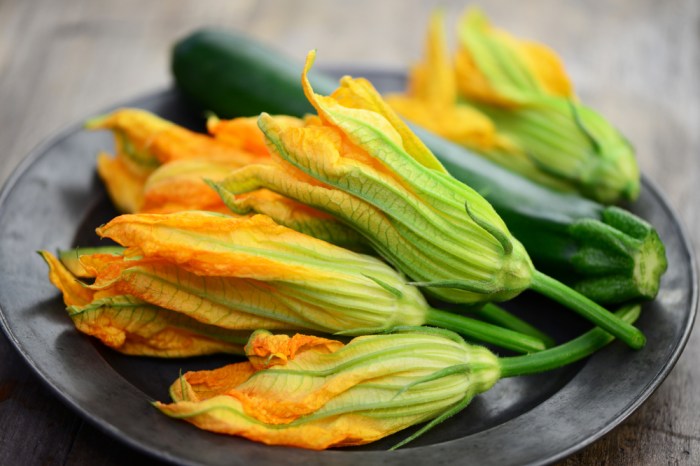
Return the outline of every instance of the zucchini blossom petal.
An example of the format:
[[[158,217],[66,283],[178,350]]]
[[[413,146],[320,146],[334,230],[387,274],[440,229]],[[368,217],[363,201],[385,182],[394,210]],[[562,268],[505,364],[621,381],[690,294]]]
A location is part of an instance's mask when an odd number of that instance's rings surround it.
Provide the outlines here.
[[[78,280],[55,256],[43,250],[41,255],[49,266],[49,279],[62,292],[69,316],[78,330],[83,333],[95,337],[107,346],[124,354],[161,357],[184,357],[220,353],[241,354],[251,331],[233,331],[202,323],[185,315],[146,302],[132,296],[118,295],[100,297],[97,292]],[[108,262],[119,259],[102,254],[101,259]]]
[[[86,123],[86,128],[94,130],[104,129],[113,131],[115,143],[115,156],[111,157],[105,152],[100,153],[97,166],[98,172],[106,187],[109,195],[116,207],[122,212],[136,212],[140,210],[144,202],[143,190],[149,176],[160,166],[173,161],[197,159],[207,159],[234,164],[238,167],[261,160],[264,156],[243,150],[230,142],[221,141],[212,137],[192,131],[144,110],[131,108],[124,108],[107,115],[93,118]]]

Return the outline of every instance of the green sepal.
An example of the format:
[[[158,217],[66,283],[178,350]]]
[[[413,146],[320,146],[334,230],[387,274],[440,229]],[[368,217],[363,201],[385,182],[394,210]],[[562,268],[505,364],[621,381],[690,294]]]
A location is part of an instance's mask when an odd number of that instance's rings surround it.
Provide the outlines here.
[[[361,274],[371,280],[380,286],[393,295],[397,298],[402,298],[403,294],[400,290],[377,278],[366,274]]]
[[[415,282],[410,282],[407,284],[421,288],[443,288],[463,290],[468,292],[481,294],[487,296],[498,293],[504,290],[503,286],[498,286],[498,282],[492,281],[487,282],[472,280],[437,280],[433,281]]]
[[[472,212],[469,205],[468,200],[465,204],[465,209],[469,217],[480,227],[492,236],[500,243],[505,255],[510,255],[513,250],[513,244],[508,235],[491,224],[483,220]]]
[[[537,182],[561,190],[564,186],[567,191],[576,192],[602,203],[611,204],[623,199],[636,200],[640,190],[639,170],[634,155],[634,151],[628,140],[604,118],[592,109],[580,104],[574,104],[568,99],[553,97],[539,97],[515,109],[504,109],[485,104],[469,103],[485,113],[493,120],[499,133],[513,142],[519,154],[524,154],[532,162],[530,166],[506,166]],[[483,155],[500,163],[507,163],[509,159],[482,150]],[[517,157],[510,158],[514,161],[521,160]]]

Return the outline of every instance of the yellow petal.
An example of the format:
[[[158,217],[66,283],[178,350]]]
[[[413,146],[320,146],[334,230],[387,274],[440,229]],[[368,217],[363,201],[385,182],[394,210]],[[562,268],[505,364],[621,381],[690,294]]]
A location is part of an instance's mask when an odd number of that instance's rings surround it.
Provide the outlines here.
[[[307,56],[304,71],[302,75],[302,84],[305,93],[311,104],[317,109],[319,117],[324,120],[333,121],[329,110],[340,110],[344,113],[354,114],[361,120],[374,125],[399,145],[418,162],[424,166],[447,174],[443,166],[423,143],[408,127],[382,98],[369,81],[361,78],[355,79],[344,77],[339,88],[329,97],[322,96],[314,93],[307,76],[315,58],[315,51],[311,51]]]
[[[424,61],[414,66],[409,75],[408,88],[409,96],[425,101],[450,106],[455,104],[457,99],[457,90],[456,77],[448,51],[443,25],[445,13],[441,10],[436,10],[430,17],[428,32],[425,48],[425,57]]]
[[[239,214],[257,213],[267,215],[277,223],[310,236],[356,252],[369,253],[370,249],[362,236],[333,216],[319,210],[266,189],[261,189],[238,195],[233,195],[222,189],[219,193],[230,209]]]
[[[479,111],[471,107],[456,104],[444,105],[409,97],[395,95],[387,97],[387,102],[400,114],[409,120],[430,131],[442,137],[460,144],[480,150],[491,150],[497,143],[498,138],[493,122]]]
[[[97,338],[105,345],[124,354],[143,356],[168,357],[185,357],[219,353],[241,354],[249,332],[234,332],[200,323],[184,315],[150,305],[130,296],[116,296],[96,300],[85,306],[69,306],[69,314],[77,329],[83,333]]]
[[[130,296],[121,296],[114,290],[108,293],[93,290],[76,279],[54,255],[42,250],[41,255],[49,265],[49,279],[61,291],[70,316],[79,331],[97,338],[104,344],[125,354],[164,357],[183,357],[224,352],[228,353],[241,354],[249,332],[235,332],[203,324],[184,315],[154,306]],[[123,257],[109,254],[95,254],[85,257],[85,267],[95,273],[109,268],[110,264],[123,263]]]
[[[264,251],[271,249],[278,251],[301,249],[317,254],[321,249],[333,255],[334,246],[278,225],[266,216],[258,215],[248,218],[234,218],[208,213],[191,211],[164,215],[149,214],[127,215],[118,217],[97,230],[98,234],[110,238],[131,249],[131,253],[166,260],[194,273],[211,276],[233,276],[268,280],[277,279],[288,279],[295,276],[301,281],[306,279],[327,280],[311,268],[300,264],[291,264],[287,261],[271,258]],[[267,239],[274,238],[274,243]]]
[[[93,299],[94,292],[88,288],[81,282],[52,254],[46,251],[39,251],[39,253],[46,262],[49,268],[49,279],[53,285],[57,287],[62,292],[64,301],[67,306],[78,305],[78,306],[89,304]]]
[[[460,46],[455,59],[459,90],[468,98],[478,101],[508,108],[519,106],[539,97],[550,95],[570,98],[574,97],[571,83],[558,56],[546,46],[529,41],[519,40],[504,31],[493,28],[483,14],[479,10],[472,9],[465,14],[460,25]]]
[[[455,56],[455,69],[458,76],[458,87],[461,93],[468,98],[477,101],[489,104],[498,105],[509,108],[519,106],[520,103],[507,96],[503,96],[501,93],[494,89],[490,82],[482,73],[471,54],[464,50],[459,50]]]
[[[257,128],[247,128],[248,133],[254,134],[257,142],[251,146],[243,140],[252,136],[243,133],[238,141],[231,137],[223,140],[191,131],[144,110],[132,109],[121,109],[111,114],[88,121],[87,127],[91,129],[108,129],[114,131],[117,156],[113,159],[102,153],[98,159],[98,171],[114,204],[121,212],[130,213],[142,211],[151,212],[168,212],[180,210],[197,209],[226,212],[225,208],[214,192],[199,179],[203,176],[214,178],[212,171],[216,171],[220,178],[225,171],[270,158],[265,147],[258,147],[262,144],[260,132]],[[176,176],[180,186],[159,184]],[[256,153],[246,150],[257,145],[260,152]],[[188,166],[185,161],[194,161]]]
[[[243,414],[240,402],[233,397],[219,396],[199,403],[186,401],[168,404],[157,402],[153,404],[161,411],[171,417],[184,419],[202,429],[224,434],[242,436],[254,441],[270,445],[283,445],[318,450],[330,448],[365,444],[379,439],[387,435],[384,422],[359,415],[349,414],[321,419],[314,422],[296,426],[285,426],[283,430],[275,425],[264,424],[254,418]]]
[[[332,353],[343,346],[341,342],[324,338],[309,335],[297,334],[291,337],[283,334],[275,335],[265,331],[256,331],[251,337],[245,348],[246,355],[255,369],[258,370],[277,365],[282,365],[286,364],[288,360],[293,360],[297,354],[306,351],[312,350],[320,354]]]
[[[414,66],[409,75],[406,94],[386,95],[386,102],[402,116],[424,128],[447,139],[478,150],[489,151],[500,143],[494,124],[487,116],[474,108],[457,101],[457,86],[455,70],[450,59],[443,26],[444,16],[442,10],[435,10],[430,19],[423,61]]]
[[[139,212],[146,213],[167,213],[188,210],[203,210],[231,214],[217,193],[206,183],[204,179],[217,180],[223,179],[231,170],[240,167],[239,161],[226,158],[209,157],[201,159],[179,160],[170,162],[161,166],[150,175],[143,189],[143,204]]]
[[[124,213],[131,213],[139,211],[143,202],[143,188],[147,178],[146,174],[139,173],[131,169],[122,156],[111,157],[102,151],[98,156],[97,163],[97,171],[105,186],[109,196],[117,210]]]
[[[209,136],[192,131],[143,110],[126,108],[114,112],[109,115],[88,122],[87,127],[91,129],[110,129],[123,138],[117,138],[117,142],[127,140],[130,146],[129,152],[136,152],[151,155],[159,165],[174,160],[208,157],[226,157],[233,160],[238,160],[241,165],[254,162],[258,156],[239,149]],[[119,152],[125,149],[117,147]]]
[[[85,257],[84,262],[97,269],[95,281],[89,288],[94,291],[94,299],[126,295],[131,296],[149,304],[174,311],[206,324],[233,330],[252,330],[260,328],[277,329],[305,329],[330,332],[341,330],[333,326],[332,320],[324,317],[330,312],[311,303],[302,303],[285,293],[281,286],[232,277],[210,277],[192,274],[162,260],[154,259],[126,259],[109,263],[93,264],[94,257]]]
[[[264,137],[257,125],[257,117],[244,117],[227,120],[221,120],[215,117],[210,117],[207,122],[207,128],[210,134],[217,140],[226,143],[226,144],[257,155],[261,157],[265,157],[269,156]],[[278,116],[288,125],[298,126],[302,124],[302,120],[293,117],[285,116]]]
[[[563,63],[555,52],[550,48],[545,45],[529,41],[518,41],[514,40],[514,46],[525,63],[528,68],[537,76],[537,79],[547,94],[564,97],[575,97],[572,84],[565,70]]]

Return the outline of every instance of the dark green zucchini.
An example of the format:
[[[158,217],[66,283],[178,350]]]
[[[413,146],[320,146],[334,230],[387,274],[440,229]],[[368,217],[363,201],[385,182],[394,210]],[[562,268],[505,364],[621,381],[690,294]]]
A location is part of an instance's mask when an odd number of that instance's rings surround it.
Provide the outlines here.
[[[484,195],[503,218],[513,234],[523,243],[537,268],[565,282],[587,296],[601,303],[610,304],[642,299],[652,299],[658,291],[660,279],[667,266],[664,247],[653,227],[635,215],[616,207],[607,207],[571,194],[563,194],[541,186],[498,166],[459,146],[419,128],[413,129],[441,161],[450,173]],[[262,112],[300,116],[313,110],[305,98],[300,83],[302,65],[251,39],[224,31],[200,30],[176,44],[172,58],[172,68],[177,86],[185,96],[200,107],[223,117],[256,115]],[[336,88],[338,82],[317,72],[310,77],[317,93],[328,94]]]
[[[297,63],[256,41],[221,30],[204,29],[194,33],[176,44],[173,51],[172,71],[179,89],[198,106],[221,117],[249,116],[259,114],[263,109],[270,114],[302,115],[313,112],[313,108],[303,95],[300,83],[302,67]],[[322,87],[318,90],[332,92],[338,82],[317,73],[312,73],[311,78],[316,85]]]

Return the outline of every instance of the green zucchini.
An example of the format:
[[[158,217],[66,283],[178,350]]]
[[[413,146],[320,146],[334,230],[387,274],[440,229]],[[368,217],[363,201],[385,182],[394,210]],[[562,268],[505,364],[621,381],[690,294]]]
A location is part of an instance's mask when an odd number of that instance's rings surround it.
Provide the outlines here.
[[[199,107],[223,117],[258,115],[263,109],[270,114],[302,115],[313,112],[313,108],[303,96],[300,83],[302,67],[286,57],[256,41],[221,30],[202,29],[177,43],[173,51],[172,71],[179,89]],[[333,92],[337,83],[333,80],[312,72],[314,82],[322,86],[321,91]]]
[[[441,161],[451,174],[478,191],[488,200],[502,217],[513,234],[523,243],[537,268],[552,275],[592,299],[604,304],[611,304],[643,299],[653,299],[658,291],[661,277],[667,266],[664,247],[655,229],[642,219],[620,208],[604,206],[571,194],[564,194],[538,185],[474,154],[468,150],[414,126],[417,134]],[[185,97],[202,108],[224,117],[256,115],[263,112],[300,116],[312,111],[302,91],[300,81],[302,65],[251,39],[228,32],[206,29],[194,33],[176,44],[172,57],[172,69],[176,84]],[[316,72],[311,78],[317,93],[329,95],[337,86],[337,81]]]

